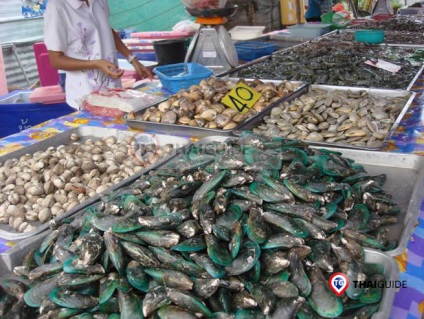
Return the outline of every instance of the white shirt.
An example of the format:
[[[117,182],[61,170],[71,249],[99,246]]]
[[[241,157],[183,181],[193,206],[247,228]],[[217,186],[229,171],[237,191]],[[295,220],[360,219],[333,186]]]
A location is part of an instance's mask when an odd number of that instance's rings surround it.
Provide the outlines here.
[[[48,50],[63,52],[66,56],[77,59],[86,60],[92,60],[105,59],[117,65],[116,50],[110,25],[109,20],[110,13],[107,0],[89,0],[90,6],[87,6],[84,1],[76,0],[49,0],[46,11],[44,15],[44,40]],[[103,87],[120,87],[121,83],[119,79],[114,79],[109,77],[99,70],[95,69],[94,70],[72,71],[66,71],[66,99],[68,104],[75,108],[79,108],[80,101],[88,94]]]

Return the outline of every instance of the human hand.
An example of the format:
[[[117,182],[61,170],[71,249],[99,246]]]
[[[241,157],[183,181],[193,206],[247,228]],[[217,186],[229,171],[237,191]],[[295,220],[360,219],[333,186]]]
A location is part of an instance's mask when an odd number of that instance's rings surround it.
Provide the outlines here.
[[[99,69],[108,76],[115,79],[119,78],[123,75],[124,71],[124,70],[119,69],[119,67],[112,63],[106,60],[98,60],[97,64],[97,68]]]
[[[153,79],[153,75],[150,69],[149,69],[143,65],[136,59],[134,59],[132,63],[136,71],[140,76],[142,78],[148,78],[151,80]]]

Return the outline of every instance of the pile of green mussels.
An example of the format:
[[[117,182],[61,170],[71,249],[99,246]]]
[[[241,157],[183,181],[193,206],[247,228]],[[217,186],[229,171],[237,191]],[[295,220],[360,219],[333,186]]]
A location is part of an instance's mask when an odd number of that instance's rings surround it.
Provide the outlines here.
[[[365,246],[383,250],[391,249],[397,244],[388,240],[385,226],[395,222],[399,209],[383,188],[385,175],[369,176],[362,166],[336,152],[310,148],[304,142],[258,136],[246,131],[240,138],[191,147],[164,168],[151,171],[132,184],[106,196],[99,202],[73,218],[52,226],[52,230],[37,250],[32,251],[25,257],[22,266],[15,267],[13,276],[0,279],[0,317],[5,318],[179,318],[253,319],[258,318],[369,318],[378,310],[383,291],[379,288],[356,288],[352,283],[340,298],[329,289],[327,281],[333,272],[344,272],[350,280],[384,280],[382,265],[364,264]]]

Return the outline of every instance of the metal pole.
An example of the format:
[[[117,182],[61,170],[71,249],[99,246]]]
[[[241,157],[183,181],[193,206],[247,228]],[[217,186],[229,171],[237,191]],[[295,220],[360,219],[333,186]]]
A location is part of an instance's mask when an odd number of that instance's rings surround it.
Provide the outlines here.
[[[5,43],[7,44],[2,44],[2,48],[11,50],[17,61],[19,66],[22,71],[29,88],[31,85],[29,79],[22,64],[17,52],[16,47],[14,43]]]

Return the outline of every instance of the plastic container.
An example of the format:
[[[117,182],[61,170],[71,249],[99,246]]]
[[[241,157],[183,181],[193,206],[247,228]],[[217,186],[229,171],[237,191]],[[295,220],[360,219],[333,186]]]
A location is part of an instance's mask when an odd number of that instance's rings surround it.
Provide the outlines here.
[[[153,41],[153,45],[157,60],[158,65],[164,65],[180,63],[184,62],[187,51],[186,45],[187,41],[186,39],[175,39],[171,40]]]
[[[362,42],[370,44],[379,44],[383,42],[384,42],[385,35],[385,31],[383,30],[356,30],[354,34],[354,38],[356,42]]]
[[[263,31],[267,27],[263,26],[237,26],[228,31],[231,36],[232,40],[248,40],[256,38],[262,36]]]
[[[192,85],[196,85],[203,79],[209,77],[213,74],[212,70],[199,64],[195,63],[179,63],[177,64],[168,65],[164,66],[160,66],[153,69],[153,72],[158,75],[159,79],[164,87],[173,93],[177,93],[179,90],[188,88]]]
[[[30,103],[29,98],[32,92],[33,91],[14,91],[4,96],[0,97],[0,138],[20,132],[33,126],[52,119],[75,112],[76,110],[65,103],[48,104],[36,103]]]
[[[329,24],[331,25],[330,30],[344,29],[353,21],[340,15],[334,12],[329,12],[322,15],[321,16],[321,22],[324,24]]]
[[[34,90],[30,95],[29,98],[29,102],[31,103],[54,104],[60,103],[64,103],[66,99],[65,94],[62,90],[62,88],[59,84],[54,86],[48,86],[36,88]]]
[[[239,60],[245,61],[249,61],[268,55],[272,54],[277,48],[277,44],[273,44],[262,42],[250,41],[248,42],[243,42],[235,43],[235,46]]]
[[[305,38],[315,38],[323,35],[331,31],[330,30],[331,25],[329,24],[323,24],[319,23],[315,24],[313,23],[309,23],[307,24],[298,24],[287,28],[290,30],[290,36],[294,37]]]

